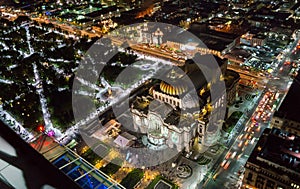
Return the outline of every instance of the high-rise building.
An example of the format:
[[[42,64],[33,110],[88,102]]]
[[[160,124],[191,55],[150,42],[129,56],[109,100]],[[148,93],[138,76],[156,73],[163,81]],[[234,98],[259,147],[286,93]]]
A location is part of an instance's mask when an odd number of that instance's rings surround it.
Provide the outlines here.
[[[243,181],[243,188],[275,189],[296,189],[300,188],[300,152],[299,154],[300,146],[300,137],[298,136],[276,128],[271,129],[266,129],[263,133],[258,142],[255,148],[251,154],[245,166],[245,173]]]
[[[279,108],[274,114],[274,115],[271,121],[271,127],[273,127],[288,131],[288,132],[300,135],[300,116],[299,118],[300,112],[299,108],[300,106],[299,96],[300,94],[300,75],[298,74],[291,86],[289,91],[286,96]]]
[[[54,167],[51,163],[40,154],[36,151],[17,134],[10,128],[1,121],[0,122],[0,143],[1,147],[0,152],[0,189],[25,188],[65,188],[80,189],[81,187],[75,182],[64,174],[58,169]]]

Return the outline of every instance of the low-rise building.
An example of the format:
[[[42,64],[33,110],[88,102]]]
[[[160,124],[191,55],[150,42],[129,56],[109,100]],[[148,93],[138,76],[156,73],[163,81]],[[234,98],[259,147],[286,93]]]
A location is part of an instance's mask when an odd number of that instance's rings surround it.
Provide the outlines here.
[[[240,43],[240,35],[235,34],[231,33],[227,33],[221,32],[207,28],[210,27],[207,25],[203,26],[203,24],[193,23],[190,28],[189,31],[196,35],[205,44],[205,48],[204,46],[198,47],[198,51],[202,54],[212,54],[216,56],[222,57],[237,45]]]
[[[265,37],[262,35],[257,34],[257,35],[255,34],[247,33],[243,35],[242,34],[240,41],[242,43],[247,45],[256,46],[264,46],[266,42],[266,37]]]

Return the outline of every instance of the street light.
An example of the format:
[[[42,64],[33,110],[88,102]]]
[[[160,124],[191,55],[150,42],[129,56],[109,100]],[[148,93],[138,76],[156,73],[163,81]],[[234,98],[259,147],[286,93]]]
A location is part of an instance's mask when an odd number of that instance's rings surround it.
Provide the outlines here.
[[[172,163],[172,168],[176,167],[176,163]]]

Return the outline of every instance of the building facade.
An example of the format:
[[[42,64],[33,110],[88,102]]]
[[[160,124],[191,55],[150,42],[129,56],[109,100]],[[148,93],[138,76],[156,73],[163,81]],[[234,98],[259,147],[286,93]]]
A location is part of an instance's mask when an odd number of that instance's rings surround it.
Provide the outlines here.
[[[271,121],[271,127],[278,128],[287,131],[291,133],[293,133],[297,135],[300,135],[300,122],[295,121],[284,117],[277,112],[278,113],[275,113]]]
[[[300,188],[300,165],[299,167],[300,159],[299,148],[300,140],[299,136],[295,135],[279,129],[274,128],[272,129],[266,129],[260,138],[255,148],[251,154],[245,166],[245,172],[243,182],[243,188],[273,189],[295,189]]]
[[[278,128],[289,132],[298,135],[300,135],[300,120],[299,116],[300,112],[299,111],[300,103],[299,99],[300,91],[300,87],[298,83],[299,83],[300,75],[298,74],[294,80],[285,98],[276,112],[275,112],[271,121],[271,127]]]
[[[261,36],[263,35],[258,35],[249,33],[245,33],[247,34],[242,35],[240,39],[240,43],[253,46],[264,46],[266,42],[266,37]]]
[[[167,73],[166,76],[170,81],[178,81],[171,84],[164,81],[158,81],[152,85],[147,93],[137,97],[131,105],[131,111],[133,118],[133,126],[135,131],[141,133],[146,134],[149,145],[155,148],[159,148],[165,145],[171,148],[175,148],[179,151],[185,150],[189,152],[195,144],[201,144],[205,146],[211,146],[216,144],[219,138],[222,124],[220,118],[222,114],[221,109],[226,107],[227,95],[235,96],[236,90],[236,83],[232,84],[215,99],[211,99],[210,94],[210,86],[215,83],[206,83],[203,73],[194,70],[194,67],[190,65],[182,68],[185,72],[183,75],[173,70]],[[179,80],[186,75],[192,80],[196,90],[196,98],[187,85]],[[222,72],[226,72],[226,67],[222,63],[221,68]],[[211,80],[216,83],[220,78]],[[212,110],[215,113],[211,114]]]

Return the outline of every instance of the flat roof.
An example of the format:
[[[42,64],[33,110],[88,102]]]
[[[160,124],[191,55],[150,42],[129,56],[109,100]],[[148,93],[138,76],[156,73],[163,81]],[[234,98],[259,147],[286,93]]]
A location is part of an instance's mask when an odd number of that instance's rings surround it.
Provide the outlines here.
[[[236,82],[240,80],[240,75],[236,72],[232,70],[230,70],[228,69],[225,74],[225,84],[227,89],[230,89],[232,85]]]
[[[57,188],[69,188],[80,189],[80,187],[68,177],[53,165],[27,143],[21,139],[18,135],[1,121],[0,122],[0,143],[1,147],[0,154],[0,163],[1,169],[0,173],[2,177],[0,177],[0,182],[4,182],[10,188],[42,188],[47,186],[51,186]]]
[[[267,128],[263,133],[258,142],[255,148],[249,157],[248,162],[260,166],[260,167],[276,173],[279,175],[284,175],[288,176],[290,180],[299,181],[300,179],[300,155],[299,151],[300,145],[300,137],[296,135],[288,133],[279,129],[275,128],[271,129]],[[278,166],[274,166],[275,163]]]
[[[198,36],[203,43],[210,49],[221,51],[223,50],[238,37],[237,35],[214,31],[212,30],[210,30],[206,32],[196,32],[193,31],[191,32]]]
[[[296,78],[294,80],[286,96],[278,110],[275,112],[274,116],[298,122],[300,122],[300,108],[299,110],[300,104],[299,98],[300,94],[300,74],[298,74]]]
[[[235,57],[241,60],[242,61],[246,60],[244,59],[243,58],[248,58],[252,55],[246,50],[241,48],[233,48],[230,52],[225,55]],[[238,57],[241,56],[242,58],[240,58]]]

